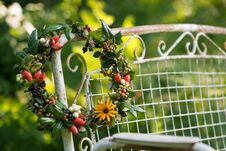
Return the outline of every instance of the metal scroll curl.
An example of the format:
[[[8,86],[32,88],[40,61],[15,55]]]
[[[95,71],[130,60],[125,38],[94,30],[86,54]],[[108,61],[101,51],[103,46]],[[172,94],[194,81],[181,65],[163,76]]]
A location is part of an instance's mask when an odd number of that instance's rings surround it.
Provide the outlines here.
[[[188,41],[185,46],[185,47],[187,51],[188,55],[194,55],[196,51],[195,46],[195,38],[191,32],[185,32],[183,33],[182,33],[170,47],[166,50],[166,42],[162,40],[159,43],[157,48],[158,52],[161,57],[167,57],[175,48],[185,37],[190,37],[192,39],[192,43],[190,42]],[[192,50],[191,47],[190,48],[191,44],[193,44]]]
[[[209,37],[204,33],[202,32],[198,32],[200,33],[197,33],[195,40],[195,41],[197,44],[197,49],[201,55],[206,55],[208,50],[207,46],[206,44],[202,42],[201,44],[202,48],[200,47],[198,43],[201,36],[202,37],[203,37],[208,41],[219,51],[224,55],[226,55],[226,53],[224,49],[223,49],[218,45]]]
[[[196,54],[197,53],[201,55],[207,55],[208,48],[207,45],[203,42],[199,43],[200,39],[200,37],[203,37],[208,41],[215,47],[224,55],[226,55],[225,49],[224,51],[220,46],[219,46],[209,37],[204,33],[202,32],[197,33],[195,36],[190,32],[183,32],[170,47],[166,50],[166,42],[162,40],[159,43],[157,49],[160,56],[161,57],[166,57],[170,55],[170,54],[181,41],[186,37],[190,37],[192,40],[192,42],[188,41],[185,46],[187,52],[188,53],[186,54],[191,56]]]
[[[138,56],[137,52],[138,48],[139,47],[135,47],[134,52],[134,57],[135,57],[137,61],[143,60],[145,56],[146,52],[146,47],[144,42],[142,38],[138,35],[134,35],[130,37],[124,44],[121,49],[123,49],[130,43],[132,39],[136,38],[141,42],[142,46],[142,52],[141,56]]]
[[[83,138],[82,138],[79,144],[79,150],[82,151],[87,151],[88,149],[89,147],[91,151],[93,147],[93,144],[90,138],[86,137],[85,137]]]
[[[84,74],[80,84],[76,91],[77,92],[74,99],[73,103],[76,103],[80,94],[86,79],[87,73],[87,63],[85,59],[80,53],[72,52],[67,58],[66,64],[67,64],[68,69],[72,72],[76,72],[78,69],[78,65],[77,65],[73,67],[71,67],[72,58],[75,56],[79,56],[81,59],[84,65]]]
[[[78,68],[77,64],[73,69],[70,64],[71,60],[71,58],[75,55],[76,55],[74,52],[70,54],[69,55],[67,58],[67,62],[66,62],[68,69],[72,72],[76,72]]]

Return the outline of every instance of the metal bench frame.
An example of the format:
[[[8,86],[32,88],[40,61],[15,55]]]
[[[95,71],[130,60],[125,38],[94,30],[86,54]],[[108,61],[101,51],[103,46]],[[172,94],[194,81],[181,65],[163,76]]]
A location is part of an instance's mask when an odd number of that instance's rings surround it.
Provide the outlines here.
[[[126,46],[132,38],[137,38],[141,41],[143,49],[140,57],[134,52],[136,60],[133,64],[138,65],[143,63],[159,61],[178,59],[207,59],[226,60],[226,54],[225,50],[216,44],[207,34],[226,34],[226,28],[211,26],[191,24],[173,24],[169,25],[155,25],[139,26],[128,28],[116,28],[111,30],[115,33],[121,31],[123,35],[132,37],[127,41],[123,47],[127,47]],[[214,149],[204,144],[198,142],[203,140],[195,137],[175,136],[168,136],[149,134],[138,134],[139,130],[137,134],[126,133],[116,134],[103,139],[96,142],[95,134],[92,134],[91,139],[87,138],[82,138],[80,145],[80,150],[86,150],[89,148],[87,146],[83,147],[85,140],[94,145],[93,150],[104,150],[110,148],[119,148],[124,147],[153,150],[192,150],[199,151],[204,150],[209,151]],[[160,41],[157,50],[160,56],[155,58],[144,59],[145,57],[146,48],[143,40],[139,35],[156,33],[161,32],[183,32],[170,47],[166,51],[166,44],[164,41]],[[65,104],[67,104],[65,92],[64,79],[63,80],[60,52],[57,52],[52,54],[53,73],[56,89],[57,94],[61,100],[65,100]],[[97,69],[88,73],[86,72],[81,83],[80,87],[78,88],[75,100],[76,101],[83,87],[85,87],[86,94],[87,108],[90,109],[94,105],[91,99],[92,95],[90,88],[90,80],[93,74],[97,73],[101,70]],[[191,42],[186,42],[186,49],[187,53],[184,55],[170,55],[177,45],[186,37],[191,38]],[[218,50],[222,54],[218,55],[211,55],[207,54],[207,47],[204,43],[200,46],[199,42],[200,38],[204,38]],[[64,146],[70,150],[72,143],[73,145],[72,137],[70,133],[63,130]],[[67,63],[70,69],[76,72],[76,68],[72,69],[69,64],[70,64],[70,60],[73,54],[68,57]],[[67,42],[66,38],[63,35],[59,42],[63,45]],[[223,131],[221,137],[225,142],[226,136],[223,136],[224,132]],[[226,113],[225,105],[221,111],[221,112]],[[220,119],[220,123],[221,122],[225,124],[225,119]],[[218,148],[222,150],[226,149],[225,144],[223,148]],[[222,74],[216,71],[216,74]],[[224,105],[224,98],[222,98],[223,102]],[[194,31],[197,34],[193,34]],[[203,70],[202,73],[206,73]],[[194,112],[194,116],[197,112]],[[224,124],[220,124],[221,127]],[[212,113],[211,111],[208,112]]]

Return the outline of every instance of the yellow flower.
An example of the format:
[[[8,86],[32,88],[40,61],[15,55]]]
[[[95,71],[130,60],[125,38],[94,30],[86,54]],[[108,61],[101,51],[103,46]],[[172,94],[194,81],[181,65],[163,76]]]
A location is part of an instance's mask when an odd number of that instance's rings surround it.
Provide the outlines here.
[[[109,122],[110,122],[110,118],[112,117],[114,118],[118,112],[116,110],[116,105],[113,104],[112,101],[111,102],[109,97],[106,101],[101,101],[103,100],[98,101],[97,106],[96,104],[94,108],[94,112],[96,115],[97,113],[96,118],[99,118],[99,121],[105,120],[105,119]]]

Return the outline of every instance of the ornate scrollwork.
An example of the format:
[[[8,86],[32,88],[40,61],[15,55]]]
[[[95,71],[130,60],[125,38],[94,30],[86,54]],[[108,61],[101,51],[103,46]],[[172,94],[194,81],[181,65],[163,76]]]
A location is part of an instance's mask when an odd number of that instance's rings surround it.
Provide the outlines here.
[[[186,47],[185,47],[187,51],[187,52],[189,55],[193,55],[195,52],[195,46],[194,48],[195,42],[194,43],[195,39],[192,33],[190,32],[185,32],[183,33],[182,33],[170,47],[166,50],[164,49],[166,49],[166,45],[165,41],[161,40],[158,45],[157,49],[159,54],[161,57],[165,57],[169,55],[180,42],[186,37],[187,37],[187,36],[192,38],[193,42],[193,46],[192,50],[190,50],[191,42],[187,42],[186,45]]]
[[[183,32],[170,47],[166,50],[166,45],[165,41],[161,40],[158,45],[158,52],[161,57],[165,57],[169,56],[169,55],[174,49],[185,37],[189,37],[192,38],[192,43],[191,42],[187,42],[185,46],[188,55],[195,55],[196,51],[197,52],[201,55],[206,55],[208,50],[207,45],[203,42],[202,41],[199,45],[200,37],[203,37],[207,40],[214,46],[224,55],[226,55],[226,52],[219,46],[209,37],[204,33],[202,32],[197,33],[195,36],[190,32]],[[191,49],[190,45],[191,46],[192,45],[192,49]]]
[[[226,53],[224,49],[223,49],[219,46],[209,37],[204,33],[202,32],[200,32],[195,35],[193,33],[189,32],[183,32],[176,40],[167,50],[166,47],[166,42],[162,40],[160,41],[159,41],[158,45],[157,50],[161,58],[162,57],[166,57],[170,55],[170,53],[174,50],[177,45],[187,37],[191,37],[191,41],[186,42],[185,47],[188,56],[189,55],[194,55],[197,53],[201,55],[206,55],[208,50],[208,49],[207,45],[203,42],[199,43],[201,37],[203,37],[207,40],[215,47],[224,55],[226,55]],[[137,54],[137,47],[135,47],[134,51],[134,55],[137,61],[143,60],[145,56],[146,50],[145,44],[141,37],[138,35],[133,35],[125,42],[121,49],[123,49],[130,43],[132,39],[137,38],[141,41],[142,45],[142,53],[140,57]]]
[[[224,55],[226,55],[225,49],[224,51],[219,45],[218,45],[209,37],[204,33],[203,32],[199,32],[198,34],[197,32],[196,38],[195,40],[197,44],[197,48],[200,54],[202,55],[206,55],[208,50],[208,49],[205,43],[201,43],[201,44],[203,48],[204,49],[201,49],[198,43],[198,42],[201,36],[202,37],[203,37],[210,42],[213,46],[217,48],[217,50],[218,50]]]
[[[84,65],[84,74],[80,84],[79,87],[78,87],[76,92],[77,92],[74,99],[73,103],[76,103],[78,99],[79,95],[80,94],[86,79],[87,69],[87,63],[85,59],[80,53],[72,52],[67,58],[67,62],[66,62],[68,69],[72,72],[76,72],[78,68],[77,64],[73,69],[70,64],[70,63],[73,56],[79,56],[81,59]]]
[[[79,150],[82,151],[87,151],[90,146],[90,150],[92,150],[93,146],[93,144],[90,138],[86,137],[82,138],[79,144]],[[85,144],[86,141],[88,144]]]
[[[75,55],[76,55],[74,52],[70,54],[67,58],[67,62],[66,62],[68,69],[72,72],[76,72],[78,68],[77,64],[73,69],[70,64],[71,60],[71,58]]]
[[[142,53],[140,57],[137,55],[137,53],[138,47],[135,47],[134,52],[134,57],[135,57],[137,61],[142,60],[144,59],[146,52],[146,47],[144,42],[142,38],[138,35],[134,35],[130,37],[124,44],[121,49],[123,49],[130,43],[132,39],[137,38],[139,39],[142,45]]]
[[[77,64],[73,69],[70,64],[72,57],[77,55],[78,56],[81,58],[84,65],[85,73],[87,70],[87,65],[86,61],[82,55],[80,53],[72,52],[67,58],[66,64],[67,64],[68,69],[72,72],[76,72],[78,68]]]

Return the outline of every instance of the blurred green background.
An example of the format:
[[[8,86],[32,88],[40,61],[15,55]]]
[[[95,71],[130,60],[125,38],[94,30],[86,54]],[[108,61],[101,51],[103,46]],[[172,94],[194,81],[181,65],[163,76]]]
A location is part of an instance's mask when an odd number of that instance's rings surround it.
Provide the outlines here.
[[[30,111],[26,109],[26,97],[21,87],[16,81],[16,74],[13,70],[13,65],[19,61],[15,54],[18,51],[22,50],[26,45],[26,41],[28,37],[28,31],[32,25],[36,28],[41,28],[45,25],[60,23],[68,19],[75,21],[80,20],[89,25],[94,29],[100,27],[99,19],[103,19],[112,27],[126,27],[147,24],[174,23],[192,23],[222,26],[226,26],[226,0],[174,0],[170,1],[158,0],[95,0],[56,0],[52,1],[40,0],[20,0],[16,1],[6,0],[0,2],[0,65],[0,144],[0,151],[33,151],[62,150],[62,142],[59,135],[53,138],[47,133],[39,132],[36,128],[36,118]],[[67,91],[69,103],[73,101],[74,92],[80,81],[82,76],[83,68],[79,68],[79,72],[72,74],[66,69],[65,76],[67,87]],[[63,54],[64,63],[67,55],[72,51],[81,52],[82,43],[70,43],[65,46]],[[149,37],[143,36],[149,50],[156,50],[157,44],[152,42],[161,38],[152,36]],[[89,71],[99,67],[97,59],[93,59],[89,53],[84,55],[88,62]],[[47,88],[50,92],[54,92],[53,84],[51,80],[51,73],[48,73]],[[146,57],[156,56],[156,51],[148,51]],[[80,104],[85,105],[85,99],[82,95],[79,100]],[[126,52],[130,59],[133,58],[129,47]],[[83,66],[78,57],[73,63]],[[176,39],[170,36],[166,36],[166,40]],[[222,41],[218,40],[219,43],[223,45]],[[133,45],[138,44],[134,41]]]

